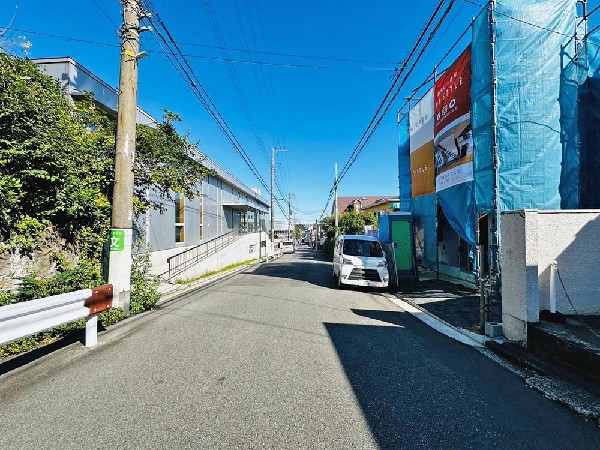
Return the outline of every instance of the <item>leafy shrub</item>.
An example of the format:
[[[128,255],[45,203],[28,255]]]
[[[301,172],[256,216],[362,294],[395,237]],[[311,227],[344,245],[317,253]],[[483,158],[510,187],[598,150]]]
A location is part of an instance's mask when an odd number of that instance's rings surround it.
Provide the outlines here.
[[[26,301],[78,290],[89,288],[103,284],[103,280],[99,264],[94,263],[84,260],[78,262],[74,267],[67,264],[63,261],[57,262],[57,269],[58,273],[53,277],[45,279],[39,278],[34,274],[23,278],[22,283],[17,293],[17,301]],[[58,255],[54,258],[61,258]]]
[[[15,303],[17,302],[17,298],[16,295],[10,292],[4,292],[0,293],[0,307],[6,305],[10,304]]]
[[[158,292],[159,278],[148,276],[150,266],[149,253],[135,255],[131,271],[131,286],[130,309],[130,314],[137,314],[149,310],[154,309],[160,297],[160,293]]]

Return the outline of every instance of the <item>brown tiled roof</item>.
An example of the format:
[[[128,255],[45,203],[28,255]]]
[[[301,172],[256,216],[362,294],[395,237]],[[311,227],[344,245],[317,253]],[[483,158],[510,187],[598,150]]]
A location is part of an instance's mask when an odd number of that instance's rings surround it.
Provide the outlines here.
[[[353,202],[360,199],[361,207],[366,207],[383,198],[394,199],[398,197],[393,195],[385,196],[380,195],[378,196],[352,196],[338,197],[338,212],[343,212]]]

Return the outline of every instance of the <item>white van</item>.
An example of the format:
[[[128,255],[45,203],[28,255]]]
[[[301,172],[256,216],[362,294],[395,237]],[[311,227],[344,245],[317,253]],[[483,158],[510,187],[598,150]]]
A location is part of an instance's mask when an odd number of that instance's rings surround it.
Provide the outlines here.
[[[384,288],[388,287],[389,277],[386,258],[380,243],[374,238],[369,236],[355,235],[342,235],[337,238],[334,250],[333,263],[333,275],[337,282],[339,288],[345,285],[367,286]]]
[[[294,241],[281,241],[280,243],[280,247],[282,251],[282,253],[295,253],[295,245]]]

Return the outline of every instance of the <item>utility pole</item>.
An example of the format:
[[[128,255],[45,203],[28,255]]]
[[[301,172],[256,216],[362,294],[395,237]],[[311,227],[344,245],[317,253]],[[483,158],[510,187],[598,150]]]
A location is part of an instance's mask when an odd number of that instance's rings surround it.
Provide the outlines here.
[[[275,148],[272,148],[271,169],[271,202],[270,207],[271,211],[271,231],[270,235],[271,239],[271,254],[275,253],[274,252],[274,194],[274,190],[275,168]]]
[[[274,254],[274,228],[275,224],[274,203],[274,193],[275,171],[275,153],[280,152],[287,151],[283,149],[272,148],[271,169],[271,203],[270,207],[271,211],[271,253]]]
[[[336,232],[337,234],[338,222],[338,186],[337,165],[337,161],[335,164],[335,175],[334,182],[335,198],[334,202],[335,212],[335,224]]]
[[[121,28],[121,34],[122,38],[118,106],[118,114],[116,138],[115,171],[110,238],[109,269],[109,283],[113,284],[117,293],[115,306],[122,307],[127,315],[129,311],[131,285],[130,287],[132,252],[133,194],[134,182],[133,165],[135,152],[138,69],[140,27],[139,23],[142,10],[139,0],[123,0],[123,24]]]
[[[292,240],[291,233],[291,219],[292,215],[291,202],[291,193],[289,193],[288,202],[288,240]]]

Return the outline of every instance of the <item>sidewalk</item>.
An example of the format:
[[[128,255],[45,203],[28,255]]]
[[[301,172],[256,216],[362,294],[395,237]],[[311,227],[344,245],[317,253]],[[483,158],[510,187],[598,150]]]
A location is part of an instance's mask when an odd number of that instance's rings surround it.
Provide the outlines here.
[[[593,419],[600,423],[600,316],[566,316],[565,323],[540,322],[528,325],[528,345],[508,341],[503,338],[492,339],[479,334],[479,294],[472,286],[434,278],[427,274],[418,281],[402,282],[394,295],[416,311],[415,316],[447,335],[452,335],[431,324],[432,317],[443,327],[450,327],[473,342],[478,342],[499,356],[525,370],[527,384],[545,395],[566,405],[572,409]],[[493,305],[493,320],[501,320],[500,305]],[[465,342],[463,338],[451,336],[460,341]]]
[[[402,280],[396,293],[397,297],[441,319],[445,322],[455,327],[477,333],[479,332],[480,316],[480,295],[473,285],[458,281],[452,281],[442,276],[439,280],[432,273],[419,273],[419,281],[412,281]],[[501,321],[500,303],[492,305],[493,321]]]

